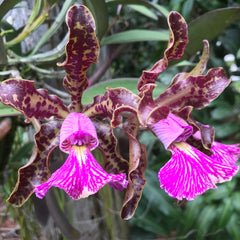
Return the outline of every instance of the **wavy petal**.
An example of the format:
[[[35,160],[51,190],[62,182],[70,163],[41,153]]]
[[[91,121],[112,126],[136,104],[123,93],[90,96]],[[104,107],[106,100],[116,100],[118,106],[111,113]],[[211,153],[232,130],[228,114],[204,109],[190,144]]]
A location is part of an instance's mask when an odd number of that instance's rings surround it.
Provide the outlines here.
[[[95,24],[94,19],[91,13],[85,6],[81,5],[75,5],[69,9],[66,17],[66,21],[69,31],[69,40],[66,46],[66,59],[63,63],[59,63],[58,66],[64,67],[66,71],[66,75],[63,82],[64,87],[70,92],[71,96],[71,104],[70,109],[77,112],[81,112],[83,107],[82,106],[81,100],[83,92],[88,86],[88,80],[86,76],[87,71],[90,66],[94,63],[96,63],[99,55],[99,44],[95,32]]]
[[[232,177],[236,174],[239,168],[238,166],[233,166],[222,164],[208,156],[199,151],[191,146],[185,143],[181,142],[172,144],[169,148],[172,152],[172,157],[168,163],[160,170],[158,176],[161,184],[160,187],[165,189],[165,190],[170,196],[182,200],[184,197],[188,200],[192,200],[198,195],[202,194],[207,190],[213,188],[217,188],[215,184],[217,183],[221,183],[226,181],[230,181]]]
[[[223,144],[216,141],[213,141],[212,147],[210,149],[213,153],[211,156],[211,158],[221,163],[228,165],[234,165],[237,161],[239,159],[240,153],[240,148],[239,144]],[[194,136],[195,137],[199,139],[201,138],[200,133],[199,131],[195,133]]]
[[[94,194],[101,188],[108,183],[112,182],[116,182],[120,183],[122,188],[117,190],[121,190],[127,187],[128,183],[126,179],[126,174],[124,173],[114,175],[112,174],[107,174],[98,163],[93,156],[87,147],[83,145],[84,146],[74,146],[71,150],[68,158],[61,168],[54,172],[48,181],[36,187],[35,188],[36,197],[43,198],[48,190],[53,186],[63,189],[70,197],[76,200],[82,198],[88,197],[90,195]]]
[[[239,157],[240,153],[240,151],[239,144],[228,145],[219,143],[219,142],[214,141],[211,149],[213,152],[213,154],[211,156],[212,159],[221,163],[229,165],[234,165],[237,161]]]

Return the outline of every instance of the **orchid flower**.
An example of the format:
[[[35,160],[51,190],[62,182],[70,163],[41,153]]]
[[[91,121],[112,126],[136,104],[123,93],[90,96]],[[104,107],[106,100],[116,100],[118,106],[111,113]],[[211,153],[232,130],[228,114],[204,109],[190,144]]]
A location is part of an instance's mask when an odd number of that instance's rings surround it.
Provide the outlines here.
[[[159,171],[158,176],[160,183],[160,187],[164,189],[170,196],[181,200],[184,198],[188,200],[193,200],[198,195],[200,195],[210,188],[217,188],[216,184],[231,180],[231,179],[238,171],[239,167],[234,165],[240,153],[240,149],[235,145],[225,145],[214,141],[211,150],[213,153],[209,156],[200,151],[186,142],[187,139],[192,133],[193,128],[187,124],[184,120],[178,117],[173,114],[169,114],[168,118],[162,120],[157,123],[152,125],[151,129],[164,145],[166,149],[170,150],[172,154],[171,158]],[[198,132],[195,136],[199,136]]]
[[[60,149],[69,154],[69,155],[65,163],[55,172],[51,176],[48,181],[36,187],[35,188],[36,197],[43,198],[50,187],[54,186],[65,190],[68,195],[74,199],[78,199],[87,197],[92,194],[94,194],[107,183],[113,182],[118,182],[120,187],[118,190],[122,190],[127,187],[128,182],[126,179],[126,174],[124,173],[114,175],[106,173],[90,152],[98,146],[98,140],[96,131],[94,126],[90,119],[84,114],[74,112],[69,114],[63,123],[60,132]]]

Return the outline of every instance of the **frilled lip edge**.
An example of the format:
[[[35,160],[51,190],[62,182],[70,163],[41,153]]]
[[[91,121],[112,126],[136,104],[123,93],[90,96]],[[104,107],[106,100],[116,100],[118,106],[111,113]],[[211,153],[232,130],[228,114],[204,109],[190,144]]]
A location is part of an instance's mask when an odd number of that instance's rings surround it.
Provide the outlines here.
[[[75,146],[70,149],[69,155],[67,159],[61,168],[54,172],[47,182],[35,187],[35,193],[38,198],[43,198],[47,192],[52,186],[57,187],[62,189],[72,198],[76,200],[81,198],[85,198],[90,195],[94,194],[101,188],[108,183],[111,183],[113,187],[120,191],[127,187],[128,183],[125,173],[117,174],[110,174],[106,173],[100,165],[95,159],[88,148],[84,146]]]
[[[224,164],[215,160],[208,156],[186,143],[182,142],[180,143],[175,143],[170,146],[169,149],[172,153],[172,157],[159,172],[158,175],[160,183],[160,187],[164,189],[170,196],[181,200],[185,198],[187,200],[193,200],[198,195],[202,194],[209,189],[213,188],[217,188],[216,184],[231,180],[232,177],[238,172],[239,168],[238,166]]]

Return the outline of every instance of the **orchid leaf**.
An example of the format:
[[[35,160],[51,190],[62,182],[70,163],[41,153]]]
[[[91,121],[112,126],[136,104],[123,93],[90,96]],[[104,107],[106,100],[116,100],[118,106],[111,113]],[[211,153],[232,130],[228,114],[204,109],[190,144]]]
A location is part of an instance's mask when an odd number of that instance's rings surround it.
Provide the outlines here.
[[[141,198],[143,189],[145,185],[146,181],[144,174],[146,170],[147,166],[146,146],[140,143],[137,138],[137,135],[139,124],[137,120],[133,114],[132,116],[127,119],[124,124],[123,129],[128,136],[129,140],[129,166],[128,179],[129,183],[127,188],[123,205],[121,212],[122,219],[126,220],[130,219],[133,215],[137,207],[138,203]]]
[[[140,99],[137,95],[134,94],[130,91],[124,88],[120,88],[111,89],[109,88],[107,92],[103,95],[99,95],[94,97],[94,102],[91,104],[87,105],[83,113],[89,117],[100,117],[104,119],[108,117],[113,120],[111,122],[112,126],[116,127],[121,121],[122,120],[119,114],[122,111],[128,111],[137,113],[136,112],[138,103]],[[113,117],[113,115],[116,110],[118,110],[118,111]]]
[[[157,79],[158,75],[166,69],[168,65],[168,62],[174,59],[178,59],[182,57],[185,48],[188,42],[187,24],[186,23],[182,16],[178,13],[174,11],[170,13],[168,20],[169,27],[170,31],[168,44],[167,48],[164,53],[164,58],[161,59],[156,63],[155,64],[150,71],[143,71],[143,73],[139,81],[138,86],[138,90],[140,91],[142,87],[146,84],[151,83],[155,83],[156,79]]]
[[[240,7],[229,7],[227,8],[219,9],[208,12],[197,18],[193,21],[188,24],[189,34],[189,43],[185,50],[185,51],[184,55],[182,59],[187,59],[201,49],[202,42],[205,38],[209,41],[211,41],[221,33],[223,32],[226,27],[227,29],[227,27],[238,19],[240,19]]]
[[[21,113],[13,108],[9,106],[5,105],[0,102],[0,117],[12,116],[21,115]]]
[[[92,13],[96,23],[97,36],[100,41],[105,34],[108,28],[108,13],[107,6],[105,0],[84,0],[84,5],[86,5]]]
[[[1,0],[0,9],[1,9],[0,14],[0,20],[2,20],[2,19],[7,12],[12,9],[15,5],[21,1],[22,0],[10,0],[12,1],[7,0],[3,0],[2,2]]]
[[[66,1],[64,2],[62,8],[61,6],[61,10],[57,16],[55,20],[51,26],[38,41],[33,50],[31,53],[31,55],[35,54],[39,49],[45,43],[53,36],[62,25],[61,25],[64,21],[66,13],[69,8],[74,2],[74,0],[69,0],[71,1]]]
[[[99,83],[92,86],[91,86],[84,91],[82,101],[83,104],[85,105],[90,103],[94,101],[93,100],[94,96],[99,95],[104,95],[108,87],[112,88],[123,87],[136,94],[138,93],[137,88],[136,90],[138,79],[139,78],[118,78],[116,79],[112,79],[105,81]]]
[[[169,37],[169,32],[165,30],[158,30],[160,31],[152,30],[139,29],[135,29],[133,30],[127,30],[123,32],[113,34],[107,37],[103,38],[101,42],[101,46],[111,44],[115,44],[130,43],[134,42],[151,41],[167,41]]]
[[[61,121],[52,121],[45,124],[41,125],[39,132],[35,134],[35,146],[32,155],[29,160],[29,161],[26,165],[19,169],[18,174],[18,181],[13,191],[8,199],[8,202],[16,206],[21,206],[30,196],[33,192],[35,186],[39,185],[45,181],[49,178],[51,174],[48,165],[49,157],[52,151],[58,146],[59,142],[59,137],[58,137],[61,125]]]
[[[116,174],[124,172],[127,173],[128,171],[128,162],[123,158],[122,158],[117,149],[117,146],[118,142],[116,138],[113,133],[112,128],[108,125],[96,120],[93,120],[94,125],[95,125],[99,141],[99,146],[98,146],[103,155],[104,159],[104,168],[108,173],[112,173]]]
[[[167,106],[171,109],[180,109],[187,106],[191,106],[197,109],[200,109],[209,104],[213,100],[218,97],[225,88],[229,85],[231,80],[226,77],[225,72],[223,68],[213,68],[215,69],[210,69],[206,75],[196,76],[197,77],[192,76],[180,81],[166,89],[166,91],[159,96],[154,102],[162,106]]]
[[[117,79],[112,79],[105,81],[101,82],[90,87],[85,90],[83,94],[82,101],[83,105],[86,105],[93,102],[93,100],[94,96],[99,95],[104,95],[108,87],[112,88],[123,87],[135,94],[138,94],[137,86],[138,82],[138,78],[115,78]],[[157,86],[156,86],[153,92],[153,96],[154,98],[158,97],[161,93],[163,93],[166,88],[164,85],[157,84],[159,85]]]
[[[77,112],[82,112],[82,105],[81,100],[83,91],[87,88],[88,84],[88,80],[86,76],[86,73],[91,64],[97,62],[98,57],[99,53],[99,46],[98,41],[95,34],[95,23],[93,17],[90,12],[87,8],[83,6],[79,6],[75,5],[69,9],[67,15],[66,20],[69,30],[69,41],[66,47],[66,60],[62,63],[57,65],[64,67],[67,73],[64,79],[63,83],[65,88],[70,92],[71,96],[71,105],[70,109]]]
[[[156,20],[158,19],[157,15],[148,8],[144,6],[135,4],[129,4],[128,6],[134,10],[149,18],[153,19],[151,20]]]
[[[68,35],[66,35],[58,45],[54,48],[53,49],[43,53],[40,53],[30,56],[23,57],[17,56],[16,55],[14,59],[8,59],[9,64],[24,63],[32,63],[30,64],[37,63],[44,63],[48,62],[55,61],[64,55],[65,45],[67,44],[68,40]]]
[[[54,116],[61,119],[66,117],[68,113],[67,107],[65,106],[60,98],[54,95],[48,95],[46,90],[42,89],[35,90],[34,83],[35,82],[26,80],[18,79],[10,79],[5,81],[0,84],[0,100],[3,104],[11,106],[17,110],[23,113],[28,118],[34,117],[41,120]]]
[[[149,1],[141,0],[112,0],[114,1],[109,1],[107,2],[108,6],[112,6],[113,5],[115,6],[121,4],[121,5],[125,4],[127,5],[132,4],[144,6],[148,8],[149,9],[151,8],[155,10],[165,17],[167,18],[169,14],[169,11],[164,7],[160,5]]]
[[[27,28],[22,31],[18,36],[10,41],[5,43],[5,46],[8,48],[12,47],[12,46],[17,44],[24,40],[27,36],[28,36],[46,20],[49,14],[47,10],[44,10],[39,17],[34,20],[34,22],[28,26],[27,27]]]

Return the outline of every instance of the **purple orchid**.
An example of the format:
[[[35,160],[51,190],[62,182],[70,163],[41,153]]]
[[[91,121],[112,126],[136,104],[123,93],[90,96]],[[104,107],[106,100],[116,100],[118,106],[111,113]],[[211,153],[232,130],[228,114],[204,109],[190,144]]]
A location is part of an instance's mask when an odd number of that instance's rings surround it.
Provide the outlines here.
[[[51,176],[48,181],[36,187],[35,188],[36,197],[43,198],[50,187],[54,186],[65,190],[68,195],[74,199],[78,199],[87,197],[92,194],[94,194],[107,183],[111,183],[118,182],[118,190],[122,190],[127,187],[128,183],[125,173],[117,174],[115,175],[106,173],[90,152],[98,146],[98,140],[96,131],[94,126],[90,119],[84,114],[74,112],[69,114],[63,123],[60,132],[60,149],[69,154],[69,155],[65,163],[55,172]]]
[[[190,200],[212,188],[216,188],[216,184],[230,180],[238,172],[238,166],[235,166],[240,150],[239,145],[226,145],[214,141],[214,129],[197,122],[191,115],[192,108],[202,109],[221,94],[231,81],[226,76],[224,69],[220,68],[212,68],[203,76],[209,56],[209,44],[205,39],[202,56],[198,64],[189,73],[183,72],[176,75],[164,92],[154,99],[153,94],[155,83],[160,73],[166,70],[169,61],[181,58],[188,42],[187,24],[181,15],[176,12],[171,12],[168,21],[170,31],[168,45],[163,57],[148,71],[143,71],[138,83],[138,95],[123,87],[113,88],[108,88],[104,95],[98,95],[94,97],[93,102],[85,106],[82,103],[82,96],[89,83],[86,75],[89,68],[92,64],[97,62],[99,53],[99,45],[95,32],[95,25],[93,17],[88,9],[84,6],[73,6],[68,12],[66,19],[69,30],[69,40],[66,46],[66,60],[57,66],[62,66],[67,72],[62,84],[71,96],[71,104],[67,107],[59,97],[48,94],[46,90],[40,89],[35,89],[33,82],[21,79],[10,79],[0,83],[0,102],[13,107],[24,114],[29,119],[38,119],[40,127],[34,137],[35,145],[32,155],[27,164],[19,169],[18,182],[8,200],[12,205],[21,206],[34,191],[39,198],[43,198],[48,190],[53,186],[63,189],[74,199],[83,198],[95,193],[107,183],[112,187],[120,191],[126,188],[126,192],[121,212],[121,217],[126,220],[132,217],[140,199],[146,180],[144,175],[147,167],[147,154],[146,147],[138,141],[139,129],[150,129],[162,142],[167,150],[172,151],[172,157],[160,171],[158,175],[161,185],[169,195],[180,200],[184,198]],[[58,145],[61,150],[69,155],[62,167],[52,174],[48,168],[51,153]],[[124,159],[118,151],[118,143],[113,131],[115,127],[121,128],[129,139],[129,160]],[[101,151],[104,161],[102,168],[90,152],[97,147]]]
[[[236,145],[226,145],[214,141],[212,146],[210,149],[213,153],[209,156],[205,154],[186,142],[187,138],[191,136],[193,131],[192,125],[191,127],[182,119],[172,114],[169,114],[168,118],[160,121],[150,127],[157,137],[161,140],[165,147],[167,149],[171,151],[172,155],[171,159],[160,169],[158,176],[160,183],[160,187],[164,189],[170,196],[182,200],[184,197],[188,200],[193,200],[198,195],[203,194],[206,190],[218,187],[214,184],[232,180],[231,179],[238,171],[239,167],[234,165],[237,160],[240,153],[240,148]],[[200,137],[199,131],[193,136],[201,138]]]

